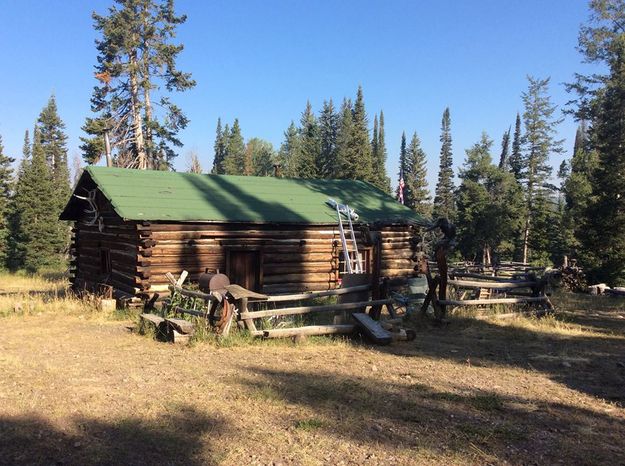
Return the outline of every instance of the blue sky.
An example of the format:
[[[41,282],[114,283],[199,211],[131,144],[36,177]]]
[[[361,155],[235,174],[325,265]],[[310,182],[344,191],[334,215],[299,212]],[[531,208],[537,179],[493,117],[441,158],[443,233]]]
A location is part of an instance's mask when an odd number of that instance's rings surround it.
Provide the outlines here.
[[[188,14],[188,22],[179,28],[178,39],[186,45],[179,61],[179,69],[192,72],[198,85],[191,91],[173,97],[192,121],[180,136],[184,144],[175,168],[185,170],[187,152],[197,151],[205,169],[210,169],[216,120],[220,115],[226,123],[238,116],[245,138],[262,137],[278,147],[291,120],[298,120],[308,98],[317,112],[325,99],[332,98],[339,104],[344,96],[354,97],[358,84],[362,85],[371,125],[374,113],[384,110],[389,158],[386,166],[395,184],[400,133],[417,131],[428,157],[429,181],[435,184],[438,164],[440,121],[445,106],[451,109],[455,170],[464,161],[464,150],[478,140],[483,130],[495,139],[494,154],[498,153],[501,136],[522,109],[520,94],[527,87],[526,75],[551,78],[552,101],[562,107],[570,98],[561,84],[571,80],[573,73],[586,70],[576,48],[579,25],[588,19],[586,0],[394,1],[307,1],[292,0],[206,1],[176,0],[176,11]],[[0,55],[3,65],[0,75],[0,130],[7,155],[20,156],[24,130],[32,127],[49,94],[54,93],[69,136],[69,157],[79,153],[80,128],[88,114],[96,53],[90,12],[104,13],[112,0],[80,1],[0,0],[3,27],[0,31]],[[566,157],[570,156],[576,124],[568,117],[558,130],[566,142]]]

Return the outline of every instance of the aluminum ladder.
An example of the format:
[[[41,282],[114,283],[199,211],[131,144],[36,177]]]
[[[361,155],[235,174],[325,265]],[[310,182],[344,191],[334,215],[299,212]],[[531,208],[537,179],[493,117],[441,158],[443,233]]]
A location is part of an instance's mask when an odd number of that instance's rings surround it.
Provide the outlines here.
[[[335,208],[337,217],[341,242],[346,266],[347,273],[364,273],[362,265],[362,259],[358,249],[353,228],[352,217],[356,219],[358,218],[357,214],[352,210],[351,210],[347,204],[343,205],[338,203],[330,198],[327,203]],[[348,220],[348,224],[349,228],[346,230],[343,224],[342,214],[346,216]],[[349,239],[351,242],[351,250],[348,246],[348,240],[346,237],[346,232],[349,232]]]

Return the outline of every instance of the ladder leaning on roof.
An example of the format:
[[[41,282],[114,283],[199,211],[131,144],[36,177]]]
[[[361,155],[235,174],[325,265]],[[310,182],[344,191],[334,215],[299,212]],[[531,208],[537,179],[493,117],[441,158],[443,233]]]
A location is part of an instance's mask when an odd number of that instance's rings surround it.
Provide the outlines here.
[[[351,210],[347,204],[343,205],[338,203],[332,199],[328,199],[327,204],[336,209],[337,218],[342,248],[346,266],[347,273],[364,273],[362,265],[362,260],[357,245],[353,228],[352,218],[357,220],[358,216],[352,208]],[[350,234],[351,250],[348,246],[348,242],[345,229],[343,225],[342,214],[346,216],[348,220],[349,229],[347,231]]]

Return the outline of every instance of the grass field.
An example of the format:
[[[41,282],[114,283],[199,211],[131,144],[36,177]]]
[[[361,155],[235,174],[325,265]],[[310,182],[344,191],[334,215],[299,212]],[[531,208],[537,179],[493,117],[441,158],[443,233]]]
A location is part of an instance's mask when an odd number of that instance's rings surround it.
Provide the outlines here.
[[[538,320],[520,318],[500,322],[455,318],[443,328],[419,324],[416,340],[376,348],[359,341],[319,339],[296,344],[289,341],[248,344],[243,338],[223,346],[202,342],[186,348],[158,342],[134,332],[135,322],[125,316],[97,313],[92,305],[64,296],[63,281],[0,276],[0,323],[0,464],[270,464],[625,464],[625,300],[575,295],[555,296],[556,316]]]

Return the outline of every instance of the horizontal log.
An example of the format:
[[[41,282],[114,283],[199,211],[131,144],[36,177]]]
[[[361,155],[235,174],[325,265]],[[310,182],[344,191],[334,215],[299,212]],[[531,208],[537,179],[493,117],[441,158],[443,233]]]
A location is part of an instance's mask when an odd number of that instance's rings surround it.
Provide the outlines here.
[[[462,272],[452,272],[448,274],[454,278],[458,277],[459,278],[471,278],[482,279],[490,281],[507,282],[511,280],[509,278],[492,276],[493,275],[488,275],[476,273]]]
[[[178,307],[174,308],[176,313],[192,315],[196,317],[207,318],[208,314],[208,312],[207,311],[203,311],[190,309],[186,309],[178,306]]]
[[[466,300],[439,300],[438,303],[442,305],[465,306],[480,305],[503,304],[518,304],[538,302],[544,302],[549,299],[545,296],[541,296],[537,297],[529,297],[507,298],[480,299]]]
[[[310,263],[288,264],[283,264],[271,265],[265,264],[263,267],[263,272],[265,277],[276,275],[293,274],[316,273],[334,274],[338,269],[338,260],[335,264],[329,263],[326,264],[322,263]]]
[[[270,285],[265,284],[262,288],[262,292],[266,294],[278,294],[300,292],[318,291],[322,291],[326,290],[331,287],[326,283],[282,283],[278,284],[274,284]]]
[[[448,285],[453,285],[457,287],[468,288],[502,289],[527,288],[531,288],[539,286],[539,283],[535,281],[509,281],[505,282],[501,281],[495,282],[490,282],[472,281],[451,279],[447,281]]]
[[[159,240],[179,240],[223,238],[235,237],[250,238],[305,239],[318,239],[339,237],[339,232],[338,227],[331,230],[315,230],[309,231],[304,229],[300,230],[280,230],[276,231],[260,230],[235,230],[229,231],[211,230],[193,231],[167,232],[153,231],[152,238]],[[355,231],[355,236],[359,236],[361,232]]]
[[[257,331],[253,333],[257,336],[261,336],[264,338],[286,338],[296,336],[330,335],[333,334],[352,334],[355,330],[355,325],[347,324],[340,325],[327,325],[307,326],[294,328],[276,329]]]
[[[313,299],[330,296],[336,296],[371,290],[371,285],[359,285],[359,286],[340,288],[316,292],[293,294],[277,296],[270,296],[266,302],[280,302],[300,300]]]
[[[311,253],[306,251],[290,250],[279,253],[263,254],[263,260],[264,264],[283,263],[301,262],[304,260],[307,262],[323,262],[325,261],[330,262],[338,259],[338,250],[334,253],[332,249],[327,249],[327,251],[322,253]]]
[[[270,285],[270,284],[294,282],[308,282],[331,283],[337,281],[337,276],[333,273],[303,273],[299,274],[295,273],[290,273],[286,274],[283,274],[267,276],[264,277],[264,283]]]
[[[338,312],[348,310],[359,309],[371,306],[389,305],[391,300],[384,300],[378,300],[350,303],[315,306],[304,306],[280,309],[249,312],[244,312],[240,314],[240,319],[252,319],[276,316],[293,315],[297,315],[320,312]]]
[[[157,223],[151,222],[149,228],[154,232],[185,231],[224,231],[243,230],[247,228],[268,231],[300,230],[304,227],[300,224],[287,224],[242,222],[240,223],[199,222],[179,223]],[[308,230],[323,230],[335,227],[337,226],[333,221],[326,224],[310,225],[303,226]]]
[[[168,287],[169,290],[173,292],[174,291],[184,296],[198,298],[203,299],[207,301],[212,301],[217,299],[215,296],[209,293],[204,293],[199,291],[191,290],[184,289],[183,287],[176,285],[171,285],[171,283]]]

